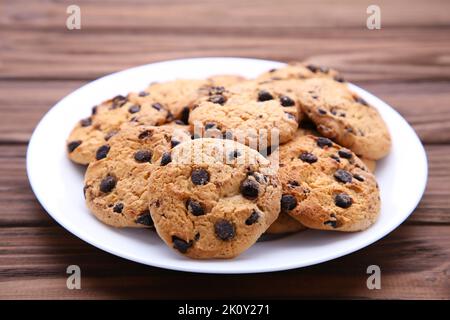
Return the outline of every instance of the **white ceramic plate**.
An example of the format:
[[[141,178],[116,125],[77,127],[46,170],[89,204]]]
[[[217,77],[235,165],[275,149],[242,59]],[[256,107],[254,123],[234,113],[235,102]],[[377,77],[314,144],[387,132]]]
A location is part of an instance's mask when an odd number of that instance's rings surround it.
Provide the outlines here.
[[[41,204],[52,217],[65,228],[83,240],[103,250],[124,258],[148,265],[176,270],[206,273],[253,273],[283,270],[307,266],[334,259],[353,252],[367,246],[388,234],[405,220],[416,207],[424,191],[427,177],[427,163],[425,151],[415,132],[395,110],[378,98],[358,87],[350,84],[351,89],[380,111],[392,134],[393,144],[392,152],[378,164],[376,174],[381,190],[382,209],[378,221],[366,231],[355,233],[323,232],[310,230],[276,240],[257,243],[247,251],[235,259],[201,261],[188,259],[166,247],[154,232],[140,229],[114,229],[99,222],[86,208],[83,196],[83,168],[70,162],[66,155],[66,138],[77,121],[89,115],[93,105],[113,96],[143,89],[151,82],[183,78],[203,78],[211,75],[231,73],[253,78],[263,71],[284,65],[278,62],[252,59],[230,58],[200,58],[169,61],[145,65],[109,75],[94,81],[71,93],[55,105],[42,119],[33,133],[27,152],[27,171],[32,188]]]

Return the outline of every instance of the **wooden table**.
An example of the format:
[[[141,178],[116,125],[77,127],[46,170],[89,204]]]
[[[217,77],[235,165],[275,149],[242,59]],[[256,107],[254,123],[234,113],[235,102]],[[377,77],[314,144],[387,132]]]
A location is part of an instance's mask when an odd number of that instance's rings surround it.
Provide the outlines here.
[[[155,1],[136,0],[122,1],[96,1],[92,0],[58,1],[0,0],[0,298],[222,298],[230,297],[241,298],[450,298],[450,5],[450,1],[428,0],[376,1],[381,8],[382,30],[366,29],[366,8],[373,1],[335,1],[265,0],[189,1],[185,0]],[[25,170],[25,155],[29,137],[40,118],[57,101],[75,89],[100,76],[130,67],[155,61],[196,56],[235,56],[264,58],[285,61],[304,59],[340,69],[347,79],[365,88],[394,106],[412,125],[425,145],[429,162],[429,179],[425,196],[411,217],[387,237],[364,249],[345,257],[316,266],[283,272],[252,275],[203,275],[169,271],[140,265],[103,252],[75,237],[52,220],[37,202],[29,186]],[[74,2],[81,7],[82,29],[70,31],[65,28],[66,7]],[[369,290],[366,286],[366,267],[373,264],[380,265],[382,273],[382,290]],[[82,270],[82,290],[66,289],[66,266],[78,264]],[[414,183],[415,175],[412,171],[409,183]]]

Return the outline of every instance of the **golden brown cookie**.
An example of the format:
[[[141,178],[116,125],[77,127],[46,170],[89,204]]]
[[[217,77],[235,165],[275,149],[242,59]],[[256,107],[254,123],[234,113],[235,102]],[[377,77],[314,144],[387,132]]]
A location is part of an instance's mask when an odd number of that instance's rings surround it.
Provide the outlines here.
[[[280,68],[272,69],[268,71],[263,73],[255,79],[259,81],[297,79],[303,79],[321,77],[333,78],[340,82],[344,81],[337,71],[329,68],[308,63],[302,62],[292,62],[287,65]]]
[[[353,152],[334,143],[329,138],[300,135],[290,142],[279,147],[279,167],[278,175],[282,183],[283,193],[281,201],[281,210],[285,212],[309,228],[325,230],[350,231],[357,231],[366,229],[376,221],[380,210],[380,200],[378,186],[374,176],[368,170],[364,164]]]
[[[297,95],[302,111],[315,123],[320,134],[335,141],[341,145],[350,149],[358,155],[368,159],[376,160],[385,156],[389,153],[391,145],[391,138],[387,127],[377,110],[369,105],[361,98],[352,93],[346,85],[328,78],[313,78],[301,81],[297,91]]]
[[[271,224],[277,218],[280,208],[281,187],[274,171],[270,166],[270,162],[254,150],[233,141],[217,139],[197,139],[179,145],[172,150],[171,162],[159,166],[151,175],[148,185],[149,208],[158,233],[168,246],[189,257],[199,259],[235,257],[250,247]]]
[[[116,227],[140,227],[153,225],[148,211],[147,190],[148,178],[155,165],[155,161],[168,156],[172,147],[191,138],[190,133],[186,130],[186,126],[166,125],[156,127],[150,126],[125,124],[117,134],[96,150],[96,160],[91,162],[87,169],[85,176],[85,196],[87,206],[98,219],[106,224]]]
[[[268,84],[260,85],[253,81],[245,81],[226,88],[222,87],[212,87],[209,92],[192,111],[189,118],[189,122],[196,133],[200,128],[202,136],[211,137],[221,136],[239,141],[255,149],[260,149],[269,146],[287,142],[291,139],[297,130],[298,124],[297,120],[301,118],[296,100],[290,97],[288,89],[282,90],[282,85]]]
[[[117,96],[97,106],[93,107],[91,116],[80,121],[71,132],[67,140],[67,149],[69,158],[76,163],[86,165],[95,159],[95,153],[98,147],[106,143],[114,135],[119,131],[121,125],[128,122],[132,122],[149,125],[160,125],[167,121],[169,113],[162,105],[151,98],[144,92],[138,94],[134,93],[130,94],[126,97],[122,96]]]

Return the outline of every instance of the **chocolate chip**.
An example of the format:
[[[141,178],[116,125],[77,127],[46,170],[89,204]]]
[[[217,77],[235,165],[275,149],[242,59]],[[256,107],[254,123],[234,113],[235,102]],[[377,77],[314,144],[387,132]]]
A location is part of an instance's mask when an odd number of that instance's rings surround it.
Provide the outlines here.
[[[231,240],[235,235],[235,228],[233,224],[227,220],[224,219],[220,219],[215,223],[214,228],[216,236],[220,239],[224,241]]]
[[[186,207],[189,213],[193,214],[195,216],[200,216],[205,214],[204,208],[202,206],[199,202],[189,199],[186,203]]]
[[[206,123],[204,127],[206,131],[207,130],[212,129],[212,128],[216,128],[216,124],[211,122],[207,122],[209,123]]]
[[[149,93],[145,91],[142,91],[138,93],[139,97],[144,97],[149,95]]]
[[[335,196],[335,205],[342,208],[349,208],[352,204],[352,198],[348,195],[344,193],[340,193]]]
[[[80,140],[74,140],[76,141],[72,141],[67,144],[67,148],[69,153],[73,152],[78,146],[82,144],[82,141]]]
[[[97,109],[98,107],[97,106],[93,106],[91,110],[91,114],[94,115],[97,113]]]
[[[304,152],[298,157],[304,162],[306,162],[310,164],[317,162],[318,160],[317,156],[316,156],[313,154],[308,152]]]
[[[180,145],[180,141],[173,139],[171,141],[171,148],[172,148],[178,145],[179,143]]]
[[[333,79],[338,82],[342,83],[346,81],[345,80],[342,76],[335,75]]]
[[[327,112],[326,110],[319,108],[318,109],[319,114],[325,115]]]
[[[152,134],[152,132],[148,130],[144,130],[146,131],[141,132],[138,137],[139,139],[143,139],[151,136]]]
[[[100,191],[104,193],[108,193],[112,191],[115,188],[116,184],[116,178],[110,175],[108,175],[101,181],[100,186]]]
[[[124,105],[127,101],[127,98],[121,95],[117,95],[119,96],[114,97],[112,101],[112,104],[111,109],[115,109],[120,107]]]
[[[262,90],[258,92],[258,101],[260,102],[272,100],[274,99],[272,95],[267,91],[266,90]]]
[[[357,96],[354,98],[355,102],[356,102],[366,106],[369,106],[369,104],[362,98],[358,96]]]
[[[138,150],[134,155],[134,159],[138,162],[140,163],[151,162],[152,154],[149,150]]]
[[[294,100],[287,96],[284,95],[280,97],[280,102],[283,107],[287,107],[294,106],[295,104]]]
[[[318,137],[316,143],[317,141],[317,145],[321,148],[328,147],[332,147],[333,144],[331,140],[327,138],[323,137]]]
[[[180,118],[181,120],[184,124],[188,124],[189,116],[190,112],[190,108],[186,106],[182,109],[182,110]]]
[[[344,183],[351,183],[352,181],[352,176],[348,171],[340,169],[339,169],[335,172],[334,176],[337,181]]]
[[[252,225],[257,222],[260,217],[260,214],[255,210],[253,210],[250,216],[246,219],[245,224],[249,226]]]
[[[141,107],[140,105],[133,105],[129,107],[128,112],[132,114],[136,113],[140,111]]]
[[[175,124],[180,125],[185,125],[185,123],[181,120],[177,119],[176,121],[175,119]]]
[[[210,178],[209,172],[204,169],[194,169],[191,174],[191,178],[192,182],[196,185],[204,185],[208,183]]]
[[[122,213],[122,211],[124,207],[123,203],[117,203],[113,208],[113,212],[120,213]]]
[[[296,181],[292,180],[288,182],[288,186],[291,187],[298,187],[300,184]]]
[[[195,237],[194,235],[194,240],[197,241],[200,239],[200,233],[196,233]]]
[[[193,245],[193,242],[191,241],[188,242],[176,236],[172,236],[173,247],[182,253],[186,253],[189,248]]]
[[[269,73],[273,73],[278,69],[275,68],[273,68],[268,71]]]
[[[310,64],[305,67],[311,71],[311,72],[316,73],[318,70],[319,72],[319,67],[318,67],[314,65]]]
[[[222,105],[226,102],[226,98],[222,95],[214,95],[212,96],[207,100],[215,104],[219,104]]]
[[[351,159],[353,155],[351,151],[346,149],[340,149],[338,152],[338,153],[341,158],[350,159]]]
[[[231,151],[229,154],[229,159],[234,159],[240,156],[241,156],[241,152],[238,150],[233,150],[235,151]]]
[[[331,155],[330,157],[337,162],[340,163],[341,161],[339,157],[335,155]]]
[[[153,226],[154,224],[149,210],[146,210],[140,214],[135,221],[137,224],[141,224],[147,226]]]
[[[282,194],[281,203],[281,210],[284,211],[290,211],[294,209],[297,205],[297,201],[295,197],[291,195],[287,194],[283,195]]]
[[[160,166],[164,166],[166,165],[172,161],[171,154],[168,152],[164,152],[162,156],[160,164],[162,165]]]
[[[221,86],[212,86],[209,90],[209,95],[220,95],[224,93],[225,91],[225,87]]]
[[[89,118],[83,119],[80,121],[81,126],[84,127],[90,126],[92,124],[92,120],[89,116]]]
[[[160,103],[155,103],[151,105],[153,106],[152,107],[157,110],[159,111],[164,108],[163,107]]]
[[[357,180],[362,182],[365,181],[364,177],[361,177],[363,176],[357,174],[353,174],[353,177]]]
[[[254,199],[258,197],[259,193],[259,185],[255,180],[247,178],[247,179],[243,181],[240,187],[240,191],[243,196],[248,199]]]
[[[96,152],[96,160],[100,160],[106,157],[110,149],[110,146],[108,145],[103,145],[99,147]]]
[[[325,221],[324,224],[324,225],[328,225],[334,228],[337,228],[337,221],[335,220],[327,220],[329,221]]]

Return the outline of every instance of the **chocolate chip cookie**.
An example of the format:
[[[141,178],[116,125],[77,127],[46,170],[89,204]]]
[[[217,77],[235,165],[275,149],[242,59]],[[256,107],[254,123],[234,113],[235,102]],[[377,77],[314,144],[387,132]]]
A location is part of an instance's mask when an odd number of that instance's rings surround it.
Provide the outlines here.
[[[179,145],[172,150],[170,162],[160,162],[160,166],[151,173],[149,181],[149,207],[157,232],[167,245],[180,253],[192,258],[202,259],[215,258],[229,258],[237,256],[256,242],[259,237],[276,219],[280,210],[281,187],[277,177],[268,160],[255,151],[239,143],[228,140],[206,138],[193,140]]]
[[[190,109],[191,109],[198,99],[208,93],[211,87],[219,87],[228,86],[244,80],[243,77],[235,75],[218,75],[207,78],[206,80],[190,79],[180,79],[164,82],[151,84],[146,91],[149,95],[166,107],[170,112],[173,117],[187,123]]]
[[[374,176],[368,170],[362,161],[351,151],[334,143],[330,139],[323,137],[297,135],[295,139],[279,147],[279,168],[278,175],[282,183],[283,193],[281,203],[282,210],[297,220],[306,227],[315,229],[345,231],[357,231],[366,229],[376,221],[380,210],[380,200],[378,186]]]
[[[95,159],[96,150],[101,146],[107,143],[109,139],[119,131],[121,125],[128,122],[150,125],[158,125],[166,123],[169,113],[162,105],[144,93],[133,93],[126,96],[118,96],[92,108],[92,112],[91,116],[78,122],[70,134],[67,140],[67,150],[69,158],[76,163],[86,165]]]
[[[321,135],[332,139],[341,145],[350,149],[358,155],[368,159],[377,160],[384,157],[389,153],[391,145],[391,140],[389,132],[386,125],[377,110],[371,106],[365,101],[350,91],[347,85],[328,78],[313,78],[301,81],[297,91],[297,96],[302,110],[316,125],[317,129]]]
[[[302,79],[322,77],[332,78],[338,81],[342,82],[344,81],[337,71],[323,66],[320,66],[304,62],[292,62],[285,66],[280,68],[272,69],[268,71],[263,73],[257,77],[257,81],[277,80],[296,79]]]
[[[189,118],[189,122],[193,127],[194,132],[200,128],[204,137],[215,137],[219,136],[241,142],[255,149],[259,149],[269,146],[289,141],[297,131],[299,115],[297,102],[286,93],[282,95],[280,89],[275,86],[268,90],[269,85],[260,88],[258,83],[249,81],[228,88],[220,87],[213,87],[207,96],[200,100],[199,104],[192,111]]]
[[[161,161],[167,161],[172,147],[192,137],[185,126],[170,125],[156,126],[151,126],[128,124],[123,126],[119,132],[104,144],[98,147],[95,153],[95,160],[90,163],[85,174],[85,186],[84,190],[87,206],[98,219],[106,224],[116,227],[148,227],[153,225],[148,209],[147,192],[148,178],[155,165],[159,165]]]

